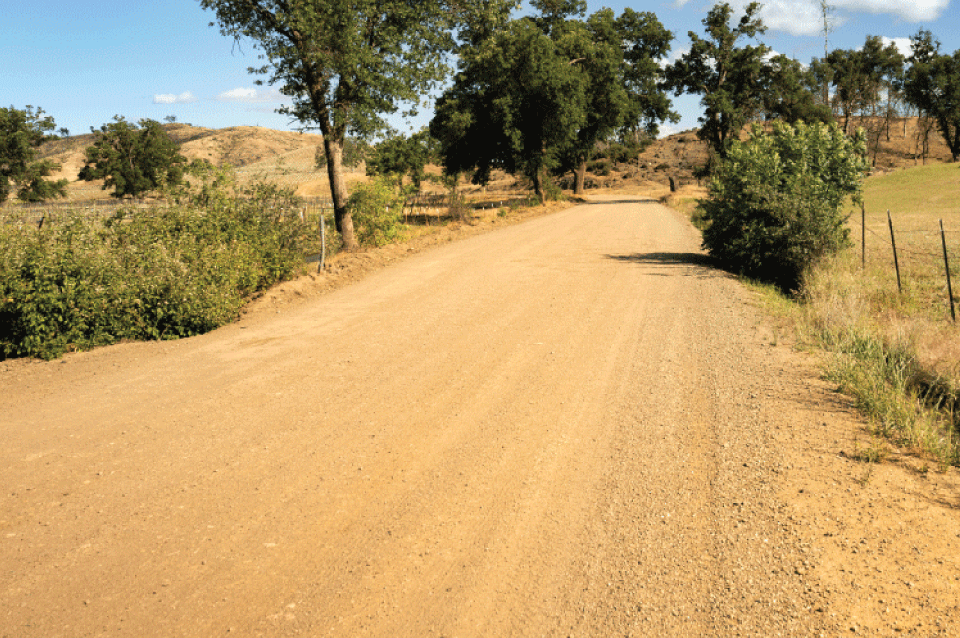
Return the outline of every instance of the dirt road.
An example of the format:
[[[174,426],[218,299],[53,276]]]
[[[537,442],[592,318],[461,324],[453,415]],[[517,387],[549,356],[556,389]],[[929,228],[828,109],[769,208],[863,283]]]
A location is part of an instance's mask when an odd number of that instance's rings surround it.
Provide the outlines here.
[[[956,628],[957,557],[951,482],[931,524],[941,537],[935,591],[919,576],[877,603],[816,570],[867,578],[874,566],[844,559],[838,543],[861,528],[850,522],[823,541],[824,517],[843,517],[859,466],[818,445],[853,423],[840,399],[833,397],[755,315],[737,282],[705,265],[694,230],[674,213],[651,202],[607,201],[578,207],[419,254],[340,290],[186,341],[115,346],[49,363],[8,362],[0,371],[0,636],[626,636],[833,635],[867,627],[913,631],[919,617],[933,636]],[[904,547],[904,565],[926,570]]]

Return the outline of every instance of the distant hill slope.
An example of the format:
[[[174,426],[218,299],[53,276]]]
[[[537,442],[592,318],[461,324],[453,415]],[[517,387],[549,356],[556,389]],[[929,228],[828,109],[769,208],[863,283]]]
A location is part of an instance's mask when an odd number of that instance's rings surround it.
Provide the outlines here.
[[[320,135],[274,130],[260,127],[244,126],[214,129],[174,123],[163,126],[172,139],[180,145],[180,152],[189,159],[206,159],[217,166],[228,163],[238,168],[305,148],[311,149],[311,157],[314,148],[323,142]],[[85,149],[93,143],[95,138],[94,134],[86,134],[49,141],[40,148],[40,157],[53,159],[63,165],[62,173],[69,179],[76,179],[76,171],[67,168],[75,165],[83,167]]]
[[[320,135],[245,126],[214,129],[175,123],[163,126],[180,147],[182,154],[189,159],[204,158],[216,165],[228,163],[236,167],[243,179],[261,177],[296,186],[300,195],[324,197],[328,195],[325,172],[314,169],[314,152],[323,139]],[[594,186],[608,188],[627,187],[651,182],[666,185],[672,176],[680,185],[695,182],[693,171],[707,161],[707,146],[696,137],[695,129],[660,138],[648,147],[634,163],[614,165],[608,175],[594,176],[588,181]],[[77,182],[77,175],[84,163],[85,149],[94,142],[94,134],[85,134],[46,142],[40,149],[40,155],[60,163],[62,167],[56,176],[70,179],[70,200],[82,200],[107,197],[98,183]],[[918,118],[900,118],[891,123],[889,140],[884,131],[876,161],[877,170],[884,171],[918,164]],[[933,163],[949,161],[950,155],[939,133],[934,130],[929,137],[930,145],[927,162]],[[361,167],[347,177],[350,182],[364,180]]]

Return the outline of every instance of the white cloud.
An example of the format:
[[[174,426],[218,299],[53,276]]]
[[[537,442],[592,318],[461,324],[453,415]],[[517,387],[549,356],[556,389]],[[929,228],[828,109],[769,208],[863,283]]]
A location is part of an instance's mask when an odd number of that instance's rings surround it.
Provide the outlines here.
[[[190,92],[188,91],[178,95],[172,94],[155,94],[153,98],[153,104],[184,104],[196,102],[197,98]]]
[[[905,37],[895,38],[890,38],[885,36],[881,36],[882,43],[886,46],[892,43],[896,46],[898,50],[903,56],[908,57],[912,55],[912,45],[910,39]]]
[[[679,47],[670,51],[666,58],[662,58],[657,62],[661,68],[665,68],[668,65],[672,64],[690,51],[690,47]]]
[[[284,99],[278,89],[259,90],[255,88],[248,88],[240,87],[221,93],[217,96],[217,100],[221,101],[251,103],[280,102]]]
[[[677,133],[687,130],[688,127],[685,127],[681,124],[664,123],[659,126],[658,138],[664,138]]]
[[[950,0],[914,0],[907,2],[891,2],[887,0],[832,0],[837,7],[851,11],[859,11],[877,14],[890,13],[910,22],[919,22],[935,20],[940,17],[949,4]]]
[[[891,14],[909,22],[931,21],[939,18],[949,4],[950,0],[913,0],[909,2],[891,2],[887,0],[830,0],[835,9],[830,19],[833,27],[838,27],[847,21],[850,13],[862,12],[877,14]],[[797,36],[803,35],[810,36],[821,34],[823,27],[823,17],[818,0],[766,0],[762,5],[760,16],[766,26],[772,30],[781,31]],[[738,19],[750,0],[731,0],[731,4]]]

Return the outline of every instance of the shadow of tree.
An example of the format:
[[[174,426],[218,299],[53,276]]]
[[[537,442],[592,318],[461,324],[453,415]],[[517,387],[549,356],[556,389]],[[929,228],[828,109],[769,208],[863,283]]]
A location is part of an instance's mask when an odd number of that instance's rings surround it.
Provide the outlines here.
[[[714,260],[708,255],[700,253],[680,253],[659,252],[655,253],[638,253],[626,255],[606,255],[606,258],[629,263],[670,266],[671,265],[690,265],[717,268]]]
[[[701,278],[723,276],[731,276],[727,272],[721,269],[709,255],[689,252],[685,253],[657,252],[653,253],[639,253],[619,255],[609,254],[604,258],[627,263],[650,267],[649,274],[655,276],[692,276]]]

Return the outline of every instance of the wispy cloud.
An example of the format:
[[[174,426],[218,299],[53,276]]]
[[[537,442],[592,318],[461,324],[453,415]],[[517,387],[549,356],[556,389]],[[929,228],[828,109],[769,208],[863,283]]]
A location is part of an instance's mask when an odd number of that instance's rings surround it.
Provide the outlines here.
[[[941,16],[949,4],[950,0],[913,0],[909,2],[891,2],[887,0],[834,0],[834,4],[839,8],[851,11],[859,11],[877,14],[890,13],[911,22],[934,21]]]
[[[887,0],[830,0],[835,10],[830,17],[831,26],[837,27],[848,21],[850,13],[890,14],[909,22],[919,22],[936,20],[943,14],[951,0],[913,0],[909,2],[891,2]],[[764,24],[772,30],[781,31],[797,36],[804,35],[810,36],[822,33],[823,19],[819,2],[815,0],[767,0],[763,3],[760,15]],[[742,14],[750,0],[731,0],[730,4],[738,15]]]
[[[219,101],[248,103],[266,103],[271,102],[275,103],[283,101],[283,97],[279,90],[275,89],[262,90],[254,88],[248,88],[240,87],[219,94],[216,99]]]
[[[191,92],[187,91],[178,95],[174,94],[155,94],[153,98],[153,104],[184,104],[196,102],[198,100]]]

